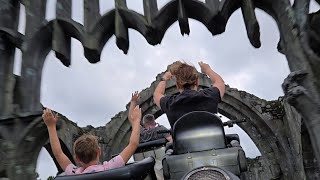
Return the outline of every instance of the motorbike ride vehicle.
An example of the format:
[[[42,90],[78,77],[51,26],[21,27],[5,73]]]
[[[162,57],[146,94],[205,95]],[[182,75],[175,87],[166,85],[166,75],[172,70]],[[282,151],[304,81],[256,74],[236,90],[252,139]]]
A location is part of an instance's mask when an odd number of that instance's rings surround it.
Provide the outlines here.
[[[141,144],[139,146],[134,157],[135,160],[139,160],[151,156],[157,159],[163,157],[162,163],[163,169],[163,178],[169,180],[177,180],[183,179],[188,180],[199,179],[203,180],[208,179],[224,179],[235,180],[239,178],[243,172],[247,171],[247,162],[245,154],[240,144],[240,140],[238,134],[225,134],[224,130],[224,126],[232,127],[233,124],[243,122],[243,120],[233,120],[223,123],[221,119],[216,115],[205,111],[197,111],[184,114],[174,125],[172,131],[173,142],[171,146],[165,147],[166,140],[162,139]]]

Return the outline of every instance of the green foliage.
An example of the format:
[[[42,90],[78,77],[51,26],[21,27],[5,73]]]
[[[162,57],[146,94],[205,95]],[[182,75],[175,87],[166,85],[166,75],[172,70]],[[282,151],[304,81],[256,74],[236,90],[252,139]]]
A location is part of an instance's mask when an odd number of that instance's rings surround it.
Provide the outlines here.
[[[49,180],[53,180],[54,178],[54,176],[50,176],[46,179]]]

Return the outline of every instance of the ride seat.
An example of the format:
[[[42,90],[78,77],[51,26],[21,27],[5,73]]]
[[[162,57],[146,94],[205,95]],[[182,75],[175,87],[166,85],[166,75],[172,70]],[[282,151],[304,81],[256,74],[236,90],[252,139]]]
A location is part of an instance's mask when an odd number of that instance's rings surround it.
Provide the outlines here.
[[[148,157],[141,161],[119,168],[112,169],[104,171],[93,173],[81,174],[77,175],[59,176],[56,177],[55,180],[103,180],[108,179],[127,180],[129,179],[134,180],[140,180],[145,178],[148,174],[153,172],[154,165],[156,160],[152,157]]]
[[[224,130],[222,121],[218,116],[212,113],[204,111],[194,111],[184,115],[180,118],[176,122],[173,127],[173,154],[182,154],[190,152],[195,152],[208,150],[213,149],[217,149],[226,148],[226,143]]]
[[[167,141],[165,138],[161,138],[161,139],[151,141],[139,144],[137,149],[134,154],[133,157],[135,161],[145,159],[143,158],[149,157],[153,157],[157,160],[158,159],[162,159],[165,154],[165,148]]]

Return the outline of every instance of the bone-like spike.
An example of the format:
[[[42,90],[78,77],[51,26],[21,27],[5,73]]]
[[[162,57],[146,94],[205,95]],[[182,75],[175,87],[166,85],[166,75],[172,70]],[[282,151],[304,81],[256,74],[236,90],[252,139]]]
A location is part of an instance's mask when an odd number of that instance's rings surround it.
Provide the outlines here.
[[[251,43],[254,47],[258,48],[261,46],[260,37],[260,31],[259,24],[258,24],[254,10],[255,7],[254,6],[252,2],[252,0],[242,0],[242,4],[241,7],[244,20],[246,26],[247,32],[248,37]]]

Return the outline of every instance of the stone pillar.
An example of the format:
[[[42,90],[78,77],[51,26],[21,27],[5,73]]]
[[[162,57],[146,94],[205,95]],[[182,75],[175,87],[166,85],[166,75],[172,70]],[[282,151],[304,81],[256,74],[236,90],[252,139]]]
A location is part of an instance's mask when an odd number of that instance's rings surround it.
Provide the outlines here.
[[[0,0],[0,5],[1,3],[0,10],[0,120],[5,118],[11,115],[13,111],[13,93],[14,85],[15,81],[13,71],[15,47],[9,40],[4,33],[1,33],[1,31],[9,33],[9,32],[15,32],[17,31],[19,16],[19,9],[20,5],[18,1],[12,0]]]

